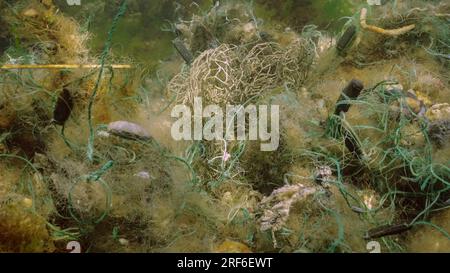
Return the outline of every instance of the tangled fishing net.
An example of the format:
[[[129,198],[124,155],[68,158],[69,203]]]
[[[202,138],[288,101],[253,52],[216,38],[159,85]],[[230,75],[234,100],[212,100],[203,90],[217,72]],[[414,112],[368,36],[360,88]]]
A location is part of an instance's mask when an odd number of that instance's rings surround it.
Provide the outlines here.
[[[216,48],[206,50],[197,57],[188,71],[183,71],[172,79],[167,87],[169,92],[176,94],[178,102],[189,105],[193,103],[194,97],[202,97],[205,103],[221,105],[230,104],[241,104],[274,88],[284,84],[294,87],[299,86],[306,80],[307,74],[314,60],[315,54],[312,41],[300,38],[286,48],[282,48],[279,44],[272,42],[260,43],[253,46],[250,50],[234,45],[223,44]]]
[[[182,22],[176,26],[181,35],[181,39],[196,58],[169,81],[166,88],[169,96],[174,97],[177,103],[192,106],[196,97],[201,98],[204,105],[214,104],[223,107],[227,105],[246,105],[250,103],[259,103],[264,96],[281,90],[296,89],[304,84],[317,56],[315,40],[320,34],[314,27],[306,26],[301,34],[288,33],[282,38],[275,38],[259,26],[260,21],[254,17],[251,9],[241,3],[219,5],[202,17],[196,16],[189,22]],[[283,155],[283,147],[274,152],[265,153],[261,152],[258,144],[253,145],[245,141],[231,141],[223,139],[218,141],[196,142],[185,152],[185,162],[193,171],[194,180],[213,189],[227,181],[236,181],[243,179],[252,185],[257,189],[269,194],[274,185],[281,184],[282,173],[289,167],[289,158]],[[257,167],[252,162],[255,158],[259,158],[260,163]],[[271,186],[266,185],[267,179],[271,180],[276,176]],[[270,164],[277,161],[278,167]]]

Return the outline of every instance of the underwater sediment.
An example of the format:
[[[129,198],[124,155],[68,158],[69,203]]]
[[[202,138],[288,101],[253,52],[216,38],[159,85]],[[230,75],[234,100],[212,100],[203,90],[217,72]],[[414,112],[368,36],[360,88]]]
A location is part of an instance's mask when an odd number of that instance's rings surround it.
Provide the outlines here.
[[[63,1],[0,1],[0,252],[66,252],[68,242],[80,242],[82,252],[367,252],[368,242],[378,242],[382,252],[450,252],[450,5],[444,1],[385,1],[378,7],[363,1],[285,1],[274,8],[275,1],[219,1],[211,5],[210,1],[159,1],[115,1],[110,6],[99,0],[86,1],[79,9],[99,12],[109,19],[105,33],[94,34],[92,17],[72,16]],[[205,104],[224,108],[228,105],[279,105],[279,145],[275,151],[261,151],[262,140],[226,139],[175,141],[171,133],[173,106],[193,107],[199,96]],[[115,39],[129,39],[129,32],[138,33],[140,25],[148,29],[154,24],[163,34],[152,40],[130,40],[129,47],[139,53],[137,59],[146,54],[151,61],[134,60]],[[309,18],[321,14],[331,15],[333,28],[327,27],[326,20]],[[290,14],[303,9],[311,12],[303,17]],[[169,21],[163,24],[155,19],[158,13]]]

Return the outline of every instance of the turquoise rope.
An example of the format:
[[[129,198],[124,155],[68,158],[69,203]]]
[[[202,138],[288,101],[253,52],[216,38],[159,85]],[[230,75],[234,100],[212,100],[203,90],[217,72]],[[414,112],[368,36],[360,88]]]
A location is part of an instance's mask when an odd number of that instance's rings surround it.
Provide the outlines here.
[[[88,108],[88,115],[89,137],[87,149],[87,156],[89,161],[92,162],[93,160],[93,152],[94,140],[95,136],[93,127],[92,116],[93,106],[95,99],[100,83],[103,74],[105,63],[106,58],[111,48],[112,38],[113,34],[116,30],[119,19],[123,16],[126,10],[127,6],[127,1],[123,0],[120,7],[118,12],[113,20],[111,28],[108,34],[108,37],[105,43],[105,46],[101,56],[101,64],[97,81],[92,94],[90,97]]]

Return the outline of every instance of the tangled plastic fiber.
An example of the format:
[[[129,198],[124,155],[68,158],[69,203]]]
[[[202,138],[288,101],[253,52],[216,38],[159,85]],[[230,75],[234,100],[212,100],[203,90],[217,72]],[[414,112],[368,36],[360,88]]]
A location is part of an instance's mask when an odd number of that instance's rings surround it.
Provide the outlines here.
[[[176,94],[178,103],[192,104],[194,97],[202,97],[204,102],[222,105],[229,103],[242,103],[253,97],[284,84],[299,86],[305,81],[308,69],[312,64],[314,59],[314,44],[310,39],[300,38],[285,48],[274,42],[265,42],[256,44],[248,50],[242,46],[223,44],[216,48],[207,50],[197,57],[189,69],[181,72],[170,81],[168,88],[169,92]]]

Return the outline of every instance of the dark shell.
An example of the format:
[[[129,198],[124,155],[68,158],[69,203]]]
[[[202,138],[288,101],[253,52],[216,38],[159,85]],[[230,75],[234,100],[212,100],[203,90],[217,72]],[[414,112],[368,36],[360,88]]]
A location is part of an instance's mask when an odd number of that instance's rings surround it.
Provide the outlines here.
[[[64,88],[63,89],[63,90],[58,98],[57,102],[54,109],[53,116],[53,120],[55,124],[63,126],[70,116],[73,108],[73,99],[68,89]]]
[[[186,46],[181,39],[178,38],[172,41],[172,42],[174,46],[178,52],[184,60],[188,65],[191,64],[194,58],[192,54]]]
[[[343,103],[342,102],[347,100],[350,99],[357,99],[360,94],[364,88],[364,86],[362,82],[356,79],[352,79],[342,92],[342,93],[338,100],[336,104],[335,115],[339,115],[342,112],[348,112],[349,108],[350,108],[351,104]]]
[[[384,236],[395,235],[402,233],[409,230],[412,226],[404,223],[403,224],[393,225],[386,225],[374,228],[368,231],[365,236],[366,239],[372,239],[384,237]]]
[[[347,28],[347,29],[338,41],[336,46],[339,53],[343,53],[343,52],[349,45],[351,41],[352,41],[356,34],[356,27],[353,25]]]

